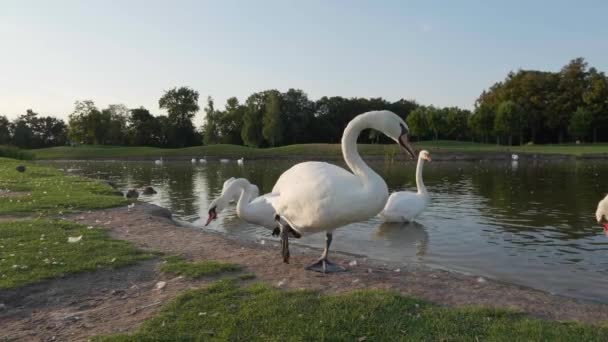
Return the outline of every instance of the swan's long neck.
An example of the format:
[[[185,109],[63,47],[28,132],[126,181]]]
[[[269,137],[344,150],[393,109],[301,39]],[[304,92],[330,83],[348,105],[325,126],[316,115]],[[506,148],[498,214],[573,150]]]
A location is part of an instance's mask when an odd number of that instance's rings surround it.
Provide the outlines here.
[[[245,181],[247,184],[241,184],[240,180],[236,180],[240,183],[237,183],[238,188],[241,192],[238,200],[236,210],[238,215],[241,216],[241,215],[248,207],[252,199],[251,196],[251,188],[249,187],[249,183]]]
[[[357,117],[349,123],[344,131],[341,144],[343,156],[346,163],[353,173],[363,179],[368,180],[373,177],[379,177],[362,159],[357,149],[357,140],[362,130],[369,128],[364,120],[359,117]]]
[[[416,171],[416,183],[419,195],[420,194],[427,194],[427,190],[424,184],[422,175],[423,171],[424,159],[420,157],[419,156]]]

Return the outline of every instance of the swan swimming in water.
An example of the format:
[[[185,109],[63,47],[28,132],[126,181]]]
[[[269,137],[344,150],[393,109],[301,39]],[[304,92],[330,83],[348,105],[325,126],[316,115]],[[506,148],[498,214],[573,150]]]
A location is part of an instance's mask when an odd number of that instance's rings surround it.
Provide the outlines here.
[[[320,259],[305,269],[322,272],[339,272],[345,269],[328,261],[328,252],[333,238],[332,231],[350,223],[365,220],[378,214],[383,208],[388,197],[388,189],[384,180],[364,162],[358,153],[356,143],[358,137],[363,130],[371,128],[380,131],[398,143],[411,157],[415,159],[415,153],[408,140],[408,126],[401,118],[392,112],[383,110],[364,113],[359,115],[349,122],[342,136],[342,150],[344,159],[351,172],[332,164],[321,162],[306,162],[295,165],[280,176],[272,191],[274,195],[270,201],[277,214],[275,218],[280,226],[283,259],[286,264],[289,260],[288,234],[292,229],[302,235],[326,231],[325,249]]]
[[[388,200],[383,211],[378,215],[386,222],[412,222],[428,205],[430,198],[426,188],[424,184],[422,175],[423,171],[423,165],[425,161],[431,162],[431,158],[429,152],[423,149],[419,154],[416,170],[416,178],[417,192],[405,191],[396,192],[391,195]]]
[[[161,155],[160,159],[156,160],[155,159],[155,164],[158,165],[162,165],[163,163],[163,159]]]
[[[606,195],[606,197],[598,203],[597,209],[596,212],[596,218],[598,223],[604,226],[604,231],[608,236],[608,195]]]
[[[230,177],[224,184],[221,194],[209,204],[208,218],[205,227],[217,218],[218,214],[227,207],[228,203],[233,201],[237,201],[237,209],[236,207],[237,216],[247,222],[265,227],[273,232],[273,236],[279,236],[279,226],[275,219],[275,213],[270,201],[274,195],[270,193],[259,197],[259,189],[255,184],[251,184],[247,179],[243,178],[236,179]],[[300,237],[296,231],[290,231],[294,237]]]
[[[240,165],[244,165],[244,159],[242,156],[241,158],[237,160],[237,164]]]

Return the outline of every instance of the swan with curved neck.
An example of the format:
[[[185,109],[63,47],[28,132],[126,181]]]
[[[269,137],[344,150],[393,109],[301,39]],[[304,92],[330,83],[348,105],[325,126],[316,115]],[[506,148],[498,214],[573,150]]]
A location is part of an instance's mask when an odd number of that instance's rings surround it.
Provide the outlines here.
[[[211,222],[217,218],[219,213],[225,209],[230,202],[237,201],[237,205],[236,210],[237,216],[247,222],[262,226],[273,231],[274,236],[279,236],[279,225],[274,219],[275,214],[274,209],[268,200],[274,197],[272,193],[261,196],[259,196],[259,189],[255,184],[251,184],[247,179],[243,178],[236,179],[230,178],[224,182],[224,186],[220,195],[210,203],[208,214],[208,219],[205,226],[209,225]],[[297,232],[291,231],[294,237],[300,237]]]
[[[424,184],[422,175],[424,163],[426,161],[430,162],[431,158],[429,152],[423,149],[419,154],[416,170],[416,178],[417,192],[404,191],[392,193],[386,204],[384,209],[379,216],[386,222],[412,222],[428,205],[430,198],[426,188]]]
[[[310,270],[325,272],[340,271],[344,269],[328,261],[327,254],[332,241],[332,233],[335,229],[354,222],[365,220],[378,214],[384,206],[388,197],[388,189],[384,180],[365,163],[357,151],[356,143],[359,135],[363,130],[371,128],[379,131],[396,141],[413,159],[415,155],[408,141],[408,126],[400,117],[389,111],[373,111],[359,115],[349,122],[342,136],[342,150],[344,159],[351,172],[335,165],[322,162],[306,162],[295,165],[280,176],[272,191],[275,195],[270,202],[278,215],[274,218],[279,222],[281,229],[282,250],[284,262],[289,260],[288,238],[287,233],[292,229],[303,235],[326,231],[326,243],[324,252],[318,261],[306,268]]]
[[[596,218],[598,223],[604,226],[604,230],[607,236],[608,234],[608,195],[606,195],[606,197],[598,203],[598,206],[596,212]]]

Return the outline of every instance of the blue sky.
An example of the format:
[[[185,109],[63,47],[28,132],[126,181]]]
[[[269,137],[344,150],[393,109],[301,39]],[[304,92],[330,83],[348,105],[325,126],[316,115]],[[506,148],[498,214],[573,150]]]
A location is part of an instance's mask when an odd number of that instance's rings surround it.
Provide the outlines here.
[[[166,89],[187,84],[199,91],[203,100],[210,94],[221,108],[228,97],[236,96],[242,101],[254,91],[274,88],[284,91],[291,87],[304,89],[313,100],[325,95],[416,99],[419,103],[470,108],[481,91],[504,77],[508,71],[519,69],[557,70],[571,59],[580,56],[601,70],[608,71],[608,2],[601,1],[396,1],[110,1],[0,1],[0,113],[13,118],[31,108],[42,114],[67,118],[76,100],[93,99],[100,108],[112,103],[123,103],[130,107],[144,106],[159,115],[158,99]],[[196,122],[203,122],[199,113]]]

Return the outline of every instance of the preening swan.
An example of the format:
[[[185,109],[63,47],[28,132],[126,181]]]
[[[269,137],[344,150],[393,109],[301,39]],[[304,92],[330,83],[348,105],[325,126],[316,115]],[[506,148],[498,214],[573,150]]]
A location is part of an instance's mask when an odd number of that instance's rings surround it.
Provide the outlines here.
[[[428,151],[424,150],[419,153],[419,155],[416,170],[416,183],[418,192],[402,191],[393,193],[389,198],[384,209],[379,215],[385,222],[412,222],[427,206],[430,200],[427,190],[423,182],[422,174],[424,161],[432,161]]]
[[[608,195],[606,195],[606,197],[598,203],[597,209],[596,212],[596,218],[598,223],[604,226],[604,230],[607,235],[608,235]]]
[[[272,191],[275,195],[270,202],[278,214],[276,218],[280,225],[283,258],[285,263],[289,261],[288,232],[292,229],[303,235],[326,231],[326,242],[325,249],[319,261],[307,267],[308,270],[324,272],[334,272],[345,270],[330,262],[327,257],[332,240],[332,233],[335,229],[353,222],[365,220],[379,213],[384,206],[388,197],[388,190],[385,181],[363,161],[358,152],[356,144],[359,134],[364,130],[370,128],[380,131],[395,141],[414,159],[415,154],[408,140],[408,126],[400,117],[389,111],[373,111],[359,115],[349,122],[342,136],[342,150],[344,159],[352,173],[338,166],[322,162],[306,162],[295,165],[280,176]]]
[[[257,186],[250,183],[247,179],[243,178],[236,179],[231,178],[224,183],[223,190],[219,197],[213,200],[209,207],[207,225],[212,221],[217,218],[217,216],[230,202],[238,199],[237,206],[237,213],[238,217],[250,223],[262,226],[273,231],[274,236],[279,236],[279,224],[274,220],[275,214],[274,209],[270,203],[270,201],[274,195],[270,193],[259,197],[259,190]],[[290,231],[294,237],[300,237],[296,231]]]

